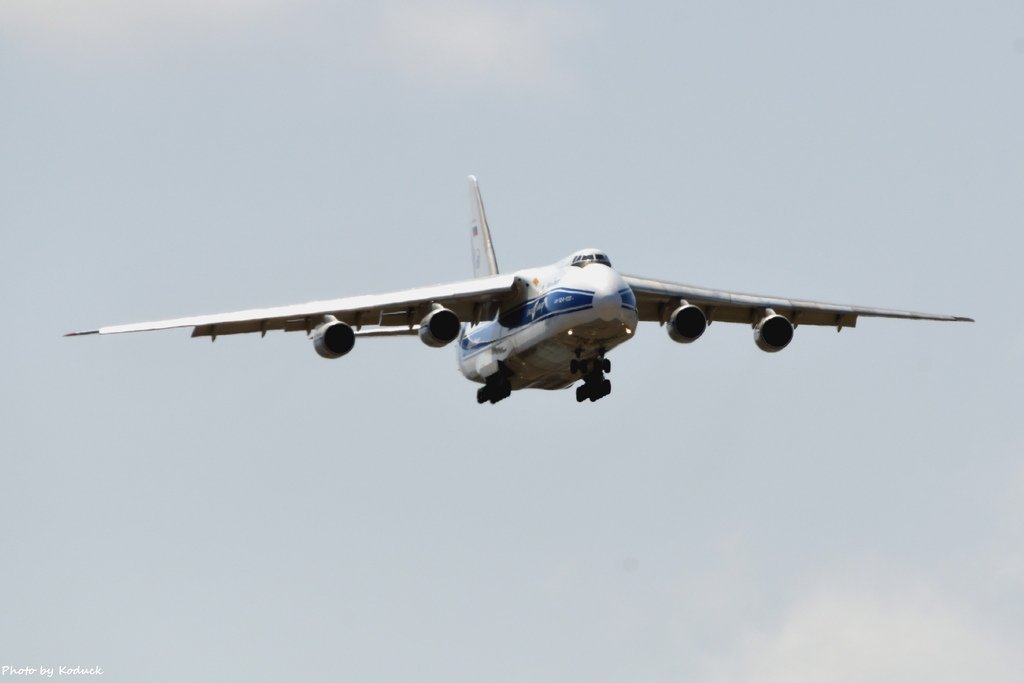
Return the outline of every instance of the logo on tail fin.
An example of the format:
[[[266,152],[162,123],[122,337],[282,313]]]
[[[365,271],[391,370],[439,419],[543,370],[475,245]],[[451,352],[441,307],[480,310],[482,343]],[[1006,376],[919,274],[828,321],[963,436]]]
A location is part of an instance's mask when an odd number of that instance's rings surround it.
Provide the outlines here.
[[[486,277],[499,274],[498,268],[488,225],[476,178],[469,175],[469,194],[471,213],[471,241],[474,277]]]

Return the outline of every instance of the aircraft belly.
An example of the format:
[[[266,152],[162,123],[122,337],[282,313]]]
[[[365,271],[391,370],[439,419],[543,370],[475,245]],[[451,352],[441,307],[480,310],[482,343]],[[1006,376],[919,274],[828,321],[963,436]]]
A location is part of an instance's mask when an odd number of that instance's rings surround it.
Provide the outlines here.
[[[515,388],[534,388],[557,389],[567,387],[577,379],[568,372],[569,364],[574,355],[574,348],[559,340],[546,340],[512,355],[505,362],[506,366],[515,373],[512,383]]]
[[[508,378],[514,389],[528,388],[555,389],[566,388],[580,379],[579,375],[570,373],[570,362],[579,350],[581,359],[592,359],[631,338],[636,324],[636,313],[624,311],[620,319],[604,320],[595,317],[593,310],[585,309],[554,316],[511,330],[495,324],[475,333],[474,340],[489,338],[484,348],[467,353],[460,352],[460,368],[464,376],[473,381],[483,382],[485,378],[498,371],[499,362],[513,374]]]
[[[576,349],[581,350],[581,358],[596,357],[602,350],[606,352],[630,338],[621,322],[595,321],[583,311],[584,315],[574,316],[569,315],[547,321],[529,327],[542,329],[524,330],[513,335],[513,349],[503,363],[516,374],[511,383],[516,388],[563,389],[580,380],[580,376],[569,372],[570,361],[576,356]],[[567,334],[571,328],[573,335]]]

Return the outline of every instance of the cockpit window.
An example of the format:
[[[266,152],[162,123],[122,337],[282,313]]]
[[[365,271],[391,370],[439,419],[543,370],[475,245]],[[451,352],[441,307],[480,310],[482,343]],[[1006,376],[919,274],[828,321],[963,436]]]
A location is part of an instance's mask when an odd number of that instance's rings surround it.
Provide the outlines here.
[[[581,254],[573,258],[572,265],[581,268],[592,263],[598,263],[610,267],[612,266],[609,259],[605,254],[599,253],[593,254]]]

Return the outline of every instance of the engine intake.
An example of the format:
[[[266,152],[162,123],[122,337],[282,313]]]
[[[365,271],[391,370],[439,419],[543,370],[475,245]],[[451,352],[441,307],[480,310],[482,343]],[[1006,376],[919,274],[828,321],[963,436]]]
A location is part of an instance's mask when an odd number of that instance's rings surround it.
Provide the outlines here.
[[[347,324],[338,320],[332,316],[325,316],[325,321],[314,329],[311,335],[316,352],[323,358],[336,359],[350,352],[354,346],[355,334],[352,328]]]
[[[424,317],[419,326],[419,337],[424,344],[435,348],[442,347],[452,342],[459,334],[461,323],[457,315],[452,311],[434,303],[435,308],[428,315]]]
[[[667,327],[670,338],[679,343],[690,343],[696,340],[703,334],[707,327],[707,318],[701,308],[691,304],[685,303],[674,310],[669,319]]]
[[[769,309],[769,313],[756,325],[754,332],[754,338],[758,347],[765,352],[777,352],[783,349],[791,342],[794,332],[794,328],[791,322],[785,317],[774,312]]]

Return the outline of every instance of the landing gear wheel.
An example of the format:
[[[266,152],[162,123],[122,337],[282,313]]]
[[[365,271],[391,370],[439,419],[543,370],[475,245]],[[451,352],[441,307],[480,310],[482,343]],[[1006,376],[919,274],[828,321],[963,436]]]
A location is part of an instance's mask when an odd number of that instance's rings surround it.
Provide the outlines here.
[[[590,360],[584,360],[578,357],[581,351],[577,350],[577,358],[570,360],[570,370],[572,374],[581,373],[583,383],[576,387],[576,398],[579,403],[589,399],[592,403],[610,394],[611,390],[611,382],[605,378],[605,374],[611,370],[611,362],[604,357],[605,349],[598,349],[598,355]]]
[[[503,363],[499,362],[499,367],[498,372],[486,377],[485,386],[477,390],[477,401],[481,404],[487,402],[494,404],[510,396],[512,392],[512,384],[510,378],[514,373],[507,368]]]
[[[511,395],[511,384],[507,381],[506,381],[494,387],[493,395],[489,399],[492,404],[496,403]]]
[[[593,374],[588,376],[584,379],[584,383],[576,387],[576,398],[577,402],[582,402],[589,399],[592,403],[610,394],[611,392],[611,382],[600,374]]]

